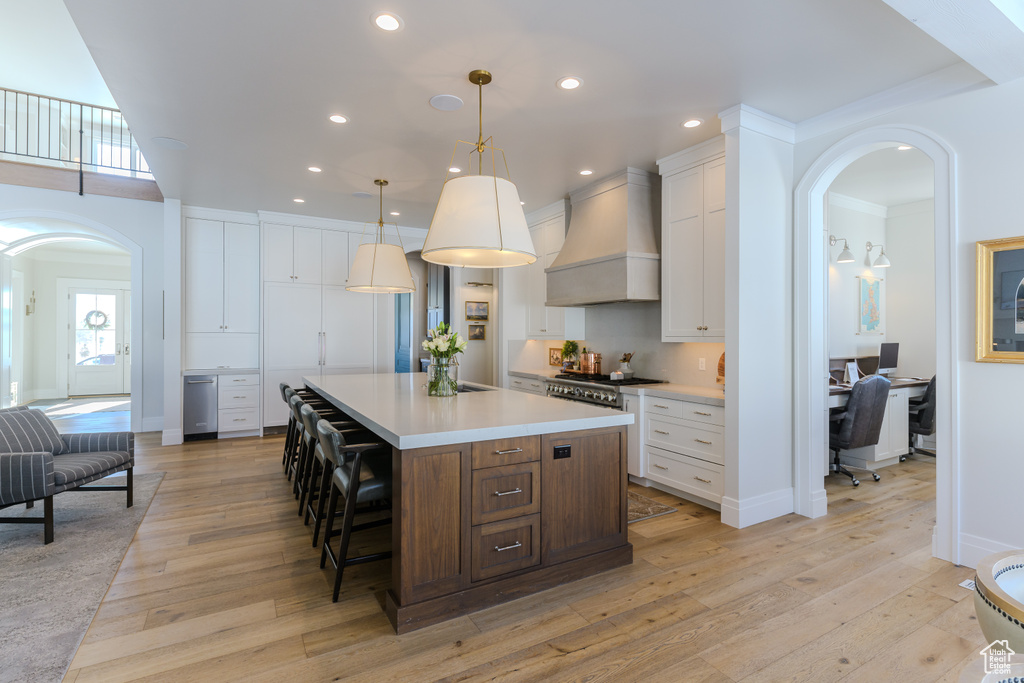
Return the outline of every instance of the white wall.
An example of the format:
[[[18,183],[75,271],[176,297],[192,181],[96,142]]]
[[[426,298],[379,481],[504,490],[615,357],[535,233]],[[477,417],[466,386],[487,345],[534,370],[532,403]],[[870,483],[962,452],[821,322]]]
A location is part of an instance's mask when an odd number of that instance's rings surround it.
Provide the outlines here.
[[[877,355],[880,342],[885,341],[890,311],[887,299],[891,285],[888,271],[896,269],[878,269],[870,267],[870,262],[880,253],[877,247],[872,250],[869,261],[865,243],[886,244],[886,208],[831,194],[828,210],[828,232],[841,240],[829,250],[829,354],[831,358]],[[883,279],[883,299],[881,307],[881,334],[859,334],[859,296],[860,278],[865,276]],[[856,260],[851,263],[835,263],[844,243],[841,238],[846,238]]]
[[[935,331],[935,315],[934,208],[933,201],[928,200],[889,208],[887,215],[886,251],[893,265],[886,270],[888,315],[887,338],[900,344],[900,352],[896,375],[903,377],[912,376],[928,378],[935,374],[936,362]]]
[[[58,219],[87,226],[118,240],[131,251],[130,245],[136,247],[142,258],[133,286],[133,306],[137,312],[135,327],[141,330],[141,349],[137,343],[132,349],[140,370],[137,383],[133,375],[133,388],[140,389],[132,395],[137,407],[133,414],[133,428],[142,431],[160,430],[163,424],[163,355],[162,294],[164,287],[163,240],[164,203],[90,195],[80,196],[74,193],[0,184],[0,220],[38,218]],[[141,417],[137,409],[141,404]]]
[[[1024,385],[1024,365],[974,362],[975,312],[975,241],[1021,235],[1020,159],[1024,157],[1024,129],[1020,125],[1020,112],[1024,107],[1024,79],[1002,85],[985,87],[909,107],[874,118],[869,123],[842,129],[796,144],[796,176],[800,178],[826,149],[857,130],[875,126],[896,125],[914,127],[944,141],[955,153],[955,250],[959,265],[952,275],[958,294],[954,301],[938,304],[952,307],[956,345],[955,371],[958,377],[959,395],[954,397],[951,408],[958,417],[960,461],[957,473],[959,478],[960,562],[973,566],[987,553],[1024,547],[1024,526],[1011,504],[1019,498],[1024,469],[1016,427],[1021,407],[1020,387]]]

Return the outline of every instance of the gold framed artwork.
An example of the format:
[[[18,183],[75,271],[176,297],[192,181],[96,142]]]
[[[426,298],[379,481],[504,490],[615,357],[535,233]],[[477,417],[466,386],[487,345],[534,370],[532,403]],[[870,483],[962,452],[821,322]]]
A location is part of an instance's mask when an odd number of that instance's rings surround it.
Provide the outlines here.
[[[470,324],[468,327],[468,341],[481,341],[486,340],[486,326],[482,324]]]
[[[549,347],[548,351],[549,353],[549,366],[557,366],[561,367],[563,362],[562,357],[562,352],[561,348],[557,347]]]
[[[488,320],[489,304],[488,302],[465,301],[465,314],[466,320],[483,321]]]
[[[1024,363],[1024,236],[976,242],[977,270],[976,303],[976,361],[983,362]]]

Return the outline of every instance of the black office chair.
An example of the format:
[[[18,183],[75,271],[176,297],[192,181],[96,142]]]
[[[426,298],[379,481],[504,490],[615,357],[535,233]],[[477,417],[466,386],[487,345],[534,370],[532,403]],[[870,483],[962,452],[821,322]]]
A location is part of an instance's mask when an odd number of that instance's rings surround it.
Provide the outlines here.
[[[844,474],[851,478],[853,486],[858,486],[860,482],[840,461],[840,451],[877,444],[886,410],[890,381],[884,377],[876,375],[864,378],[855,384],[845,407],[830,414],[829,437],[829,449],[835,454],[830,470]],[[867,470],[871,473],[875,481],[879,481],[880,477],[875,471]]]
[[[917,435],[928,436],[935,433],[935,412],[936,408],[935,387],[936,379],[933,375],[922,398],[909,400],[909,454],[921,453],[935,458],[936,452],[915,447],[915,439]],[[904,461],[907,456],[903,455],[899,460]]]

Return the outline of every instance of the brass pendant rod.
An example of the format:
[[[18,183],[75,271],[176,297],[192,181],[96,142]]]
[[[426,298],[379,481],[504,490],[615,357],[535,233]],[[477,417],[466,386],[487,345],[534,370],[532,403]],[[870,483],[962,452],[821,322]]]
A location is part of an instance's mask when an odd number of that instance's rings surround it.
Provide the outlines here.
[[[377,240],[377,244],[383,244],[384,240],[383,227],[384,229],[383,212],[383,187],[387,185],[389,181],[382,179],[378,179],[373,182],[379,187],[380,205],[379,203],[380,210],[378,223]]]
[[[482,95],[483,83],[478,81],[478,101],[479,137],[478,135],[477,149],[479,157],[478,162],[478,174],[482,174],[482,156],[484,148],[482,133]]]

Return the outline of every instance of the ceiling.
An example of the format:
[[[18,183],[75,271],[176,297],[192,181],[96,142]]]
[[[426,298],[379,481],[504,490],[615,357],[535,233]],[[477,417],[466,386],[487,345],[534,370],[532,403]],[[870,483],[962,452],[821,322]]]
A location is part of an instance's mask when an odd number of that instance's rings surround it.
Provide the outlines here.
[[[400,224],[427,228],[456,140],[476,139],[478,94],[465,75],[475,67],[491,70],[495,81],[484,89],[484,133],[506,150],[509,168],[528,211],[551,203],[590,181],[577,173],[590,168],[595,179],[630,166],[655,170],[655,160],[720,133],[717,112],[740,102],[790,121],[799,122],[960,62],[959,58],[880,0],[775,0],[771,2],[568,0],[558,2],[467,0],[427,3],[410,0],[282,3],[278,0],[141,2],[129,0],[66,0],[66,5],[109,88],[136,135],[164,195],[191,205],[248,211],[260,209],[357,220],[374,220],[378,210],[373,178],[386,177],[385,212],[400,211]],[[403,17],[404,29],[388,34],[371,24],[371,15],[384,8]],[[467,103],[456,112],[431,109],[428,98],[441,93],[455,94]],[[584,85],[573,92],[557,89],[556,80],[570,74],[582,77]],[[156,136],[186,141],[188,150],[169,150],[152,143]],[[694,116],[706,121],[700,128],[682,129],[679,123]],[[351,119],[341,126],[327,121],[333,112]],[[459,166],[465,168],[467,147],[461,148]],[[353,198],[355,192],[371,192],[372,198]],[[324,169],[317,175],[306,170],[311,164]]]
[[[917,149],[901,150],[893,147],[876,151],[861,157],[845,168],[830,185],[829,191],[882,206],[891,207],[934,198],[933,163],[927,155]]]

